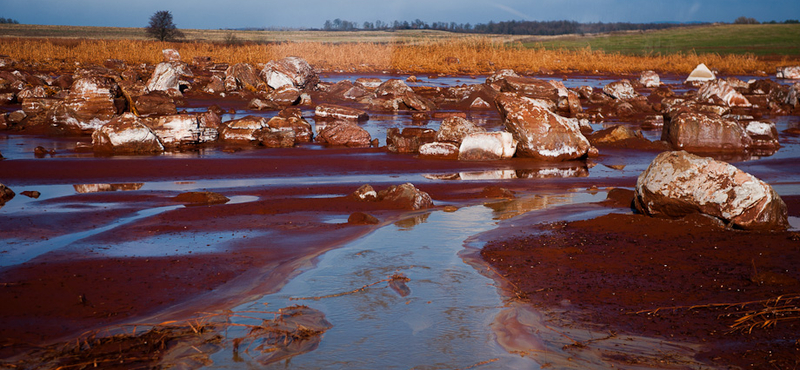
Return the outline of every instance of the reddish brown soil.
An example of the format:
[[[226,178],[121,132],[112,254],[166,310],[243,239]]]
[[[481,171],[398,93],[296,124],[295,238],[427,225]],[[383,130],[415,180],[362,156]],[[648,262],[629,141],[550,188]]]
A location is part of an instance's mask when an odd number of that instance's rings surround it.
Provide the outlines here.
[[[731,326],[744,311],[764,309],[764,304],[753,304],[745,307],[689,308],[689,306],[765,300],[783,295],[800,296],[800,273],[796,264],[800,255],[800,234],[793,232],[759,233],[725,229],[701,215],[679,220],[655,219],[640,214],[612,214],[589,220],[552,223],[513,237],[488,243],[481,253],[484,259],[509,281],[509,289],[533,304],[542,307],[569,307],[570,319],[578,323],[605,325],[609,331],[704,344],[705,351],[697,355],[697,360],[713,365],[734,368],[791,369],[800,367],[800,315],[795,312],[774,327],[732,332]],[[613,192],[608,205],[616,207],[630,205],[632,192]],[[798,215],[800,197],[785,197],[792,215]]]

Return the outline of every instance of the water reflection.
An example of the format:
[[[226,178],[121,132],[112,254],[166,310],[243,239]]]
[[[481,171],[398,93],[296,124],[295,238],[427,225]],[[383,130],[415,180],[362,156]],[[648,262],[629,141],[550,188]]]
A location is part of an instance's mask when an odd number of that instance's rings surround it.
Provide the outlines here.
[[[394,225],[403,230],[409,230],[413,228],[418,225],[425,223],[429,217],[431,213],[425,213],[425,214],[413,216],[411,217],[405,218],[394,223]]]
[[[433,180],[460,180],[469,181],[492,180],[531,179],[566,178],[581,177],[585,177],[589,176],[589,168],[587,164],[583,162],[572,163],[568,162],[557,164],[548,164],[544,167],[512,170],[512,169],[499,170],[469,171],[456,173],[434,174],[427,174],[423,175],[425,178]]]
[[[484,206],[493,210],[493,219],[498,220],[503,220],[508,219],[533,211],[540,210],[557,205],[571,203],[575,203],[574,196],[578,193],[565,193],[567,194],[547,195],[536,195],[528,197],[509,199],[484,203]]]
[[[121,183],[115,184],[103,183],[98,184],[79,184],[73,185],[75,191],[82,194],[87,193],[107,192],[116,191],[131,191],[140,190],[144,185],[144,183]]]

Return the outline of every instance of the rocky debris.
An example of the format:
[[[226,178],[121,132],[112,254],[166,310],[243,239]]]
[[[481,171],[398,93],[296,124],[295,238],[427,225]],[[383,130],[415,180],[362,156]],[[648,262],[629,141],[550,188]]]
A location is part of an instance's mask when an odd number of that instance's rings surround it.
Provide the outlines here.
[[[73,185],[74,190],[81,194],[102,192],[121,191],[133,191],[140,190],[144,185],[144,183],[118,183],[114,184],[106,183],[100,183],[96,184],[79,184]]]
[[[800,83],[795,83],[789,90],[784,101],[784,103],[793,107],[796,108],[800,107]]]
[[[90,133],[107,123],[115,116],[121,113],[125,107],[125,100],[118,85],[113,79],[105,77],[88,77],[75,80],[69,93],[63,101],[56,102],[47,112],[47,121],[67,132],[79,134]]]
[[[780,79],[800,79],[800,66],[786,66],[784,67],[778,67],[777,70],[776,77]]]
[[[483,133],[476,133],[468,134],[462,141],[458,151],[458,159],[468,161],[479,161],[508,159],[514,156],[517,150],[517,141],[510,132],[485,132]]]
[[[193,73],[186,63],[177,61],[161,62],[156,67],[151,77],[146,84],[146,91],[166,91],[170,96],[177,97],[182,96],[181,87],[181,78],[188,77],[193,77]]]
[[[163,49],[162,52],[163,57],[166,62],[177,62],[181,61],[181,57],[178,51],[174,49]]]
[[[580,130],[578,120],[563,117],[543,108],[530,99],[507,94],[500,94],[496,101],[506,128],[518,142],[516,156],[531,157],[544,160],[555,161],[570,160],[585,157],[591,146],[589,142]]]
[[[701,63],[691,72],[685,81],[686,83],[703,82],[717,79],[715,75],[705,64]]]
[[[512,92],[518,95],[528,97],[548,100],[554,103],[558,102],[559,98],[559,89],[548,81],[527,77],[522,77],[511,75],[499,75],[496,74],[487,78],[487,83],[495,88],[498,92]],[[490,80],[494,82],[489,83]]]
[[[635,190],[635,207],[641,212],[651,216],[676,218],[695,213],[700,213],[719,218],[736,227],[747,229],[785,230],[789,226],[786,205],[771,186],[727,163],[708,158],[701,157],[682,151],[660,153],[638,178]]]
[[[397,128],[388,128],[387,133],[386,144],[389,151],[397,153],[418,153],[420,146],[436,141],[436,131],[431,129],[414,127],[409,128],[405,128],[401,131]]]
[[[378,201],[378,194],[371,185],[365,184],[360,187],[354,192],[350,195],[357,200],[364,201]]]
[[[739,123],[732,119],[727,119],[714,114],[682,112],[664,124],[661,139],[669,143],[676,150],[686,150],[692,152],[742,152],[749,148],[753,142]]]
[[[433,142],[431,143],[427,143],[420,146],[419,151],[420,156],[425,157],[433,157],[447,159],[457,159],[459,154],[459,146],[453,143],[449,142]]]
[[[728,106],[750,107],[751,103],[740,93],[733,88],[729,83],[721,79],[705,82],[700,88],[697,93],[697,98],[702,101],[708,101],[713,103],[715,97],[725,103]]]
[[[315,109],[315,116],[325,119],[344,120],[360,121],[369,119],[368,115],[365,111],[355,108],[330,104],[318,104]]]
[[[410,87],[403,81],[399,79],[389,79],[378,86],[375,91],[376,96],[381,97],[390,95],[397,96],[401,96],[408,93],[414,93],[414,90]]]
[[[464,137],[469,134],[483,132],[487,131],[482,127],[476,125],[472,122],[464,118],[458,117],[449,117],[442,121],[439,130],[436,134],[436,141],[443,142],[450,142],[460,144]]]
[[[634,89],[630,81],[624,78],[623,80],[612,82],[608,84],[603,87],[603,92],[611,97],[615,99],[630,99],[640,96]]]
[[[260,140],[260,135],[263,131],[262,130],[269,127],[266,118],[252,115],[248,115],[248,116],[230,121],[224,123],[224,127],[219,131],[219,139],[227,142],[250,142]]]
[[[380,78],[372,77],[361,77],[356,79],[355,84],[359,85],[367,89],[372,90],[377,89],[383,82]]]
[[[150,128],[138,117],[131,113],[126,113],[117,117],[97,130],[92,135],[92,144],[94,152],[119,154],[126,153],[156,153],[164,151],[164,147]]]
[[[188,192],[182,193],[172,198],[176,202],[182,203],[188,206],[223,204],[229,202],[230,199],[221,194],[207,191],[200,192]]]
[[[42,194],[38,191],[22,191],[20,194],[33,199],[38,199],[41,195]]]
[[[225,85],[223,78],[217,75],[213,75],[203,88],[202,91],[209,94],[219,94],[224,95],[226,90]]]
[[[780,148],[778,132],[774,123],[768,122],[751,121],[746,124],[745,131],[752,140],[751,148],[754,148],[764,150],[776,150]]]
[[[395,186],[391,186],[387,189],[379,192],[378,197],[379,201],[391,203],[398,208],[412,210],[416,210],[434,207],[433,202],[429,194],[416,188],[413,184],[409,183]]]
[[[35,157],[39,158],[43,158],[48,155],[51,157],[55,156],[56,152],[55,149],[48,149],[42,146],[38,146],[34,148],[33,152]]]
[[[615,125],[615,126],[601,130],[587,137],[587,138],[593,145],[612,144],[627,140],[638,139],[645,139],[640,131],[635,131],[624,125]]]
[[[220,123],[219,116],[215,113],[210,111],[205,113],[185,114],[180,114],[157,117],[149,121],[149,126],[165,147],[172,147],[184,145],[192,145],[212,142],[218,139]]]
[[[356,212],[351,214],[348,218],[348,224],[359,225],[375,225],[380,223],[380,220],[373,216],[369,214],[361,212]]]
[[[295,142],[302,143],[312,142],[313,137],[313,130],[311,124],[304,119],[300,110],[296,108],[288,108],[281,111],[278,116],[271,118],[267,123],[267,125],[271,131],[292,132]]]
[[[46,98],[48,94],[43,86],[39,85],[40,86],[32,86],[26,87],[16,94],[17,101],[23,102],[27,99],[32,98]]]
[[[317,125],[318,131],[315,141],[332,146],[367,147],[371,146],[371,136],[366,130],[354,123],[347,121],[334,121],[327,123],[321,130],[319,122]]]
[[[163,115],[170,115],[177,114],[177,109],[174,100],[166,92],[156,90],[137,97],[133,99],[135,110],[138,115],[143,117]]]
[[[372,109],[395,111],[406,110],[423,111],[430,111],[435,109],[435,105],[430,101],[420,96],[410,87],[404,81],[397,79],[389,79],[378,86],[375,91],[375,97],[367,101]]]
[[[655,72],[651,70],[643,71],[640,75],[639,80],[638,80],[641,85],[647,88],[656,88],[661,85],[660,76]]]
[[[285,107],[299,104],[301,99],[300,98],[302,93],[301,90],[293,86],[285,85],[268,93],[265,98],[275,106],[280,107]]]
[[[276,89],[288,85],[293,86],[299,89],[314,89],[319,81],[319,78],[314,70],[304,59],[297,57],[287,57],[280,60],[268,62],[264,67],[259,74],[269,87]]]
[[[259,134],[258,139],[263,146],[270,148],[286,148],[293,147],[296,143],[296,136],[293,131],[289,131],[279,130],[275,131],[269,130],[271,131],[264,131]]]
[[[4,184],[0,183],[0,208],[4,205],[16,195],[15,192],[6,186]]]
[[[259,91],[265,87],[263,81],[261,81],[252,65],[245,63],[238,63],[228,67],[225,72],[224,83],[224,87],[226,91],[238,91],[243,90],[253,92]],[[215,91],[219,86],[214,86]]]

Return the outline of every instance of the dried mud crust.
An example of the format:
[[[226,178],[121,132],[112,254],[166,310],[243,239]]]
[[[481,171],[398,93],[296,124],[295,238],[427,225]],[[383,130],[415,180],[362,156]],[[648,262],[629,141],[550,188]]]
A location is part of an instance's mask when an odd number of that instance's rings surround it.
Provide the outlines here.
[[[636,214],[611,214],[589,220],[544,225],[526,235],[487,243],[480,255],[507,281],[512,293],[536,306],[566,309],[569,320],[579,325],[602,325],[609,331],[703,344],[704,350],[696,355],[697,360],[710,365],[734,368],[797,368],[800,364],[800,300],[780,303],[788,307],[787,319],[767,328],[750,326],[755,322],[747,321],[737,331],[731,326],[748,311],[761,311],[767,306],[760,302],[742,306],[689,307],[726,303],[754,302],[779,297],[800,297],[800,272],[796,267],[800,257],[800,234],[793,232],[759,233],[724,229],[702,216],[678,220],[658,219]],[[797,196],[786,200],[796,214]]]

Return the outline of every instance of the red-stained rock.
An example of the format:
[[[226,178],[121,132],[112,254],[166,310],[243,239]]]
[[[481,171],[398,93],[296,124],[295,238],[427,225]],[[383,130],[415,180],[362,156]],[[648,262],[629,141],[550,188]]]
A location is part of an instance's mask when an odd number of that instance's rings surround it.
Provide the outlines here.
[[[778,67],[777,70],[776,77],[780,79],[800,79],[800,66],[787,66],[785,67]]]
[[[219,136],[218,124],[219,120],[218,116],[211,112],[199,114],[180,114],[157,117],[147,122],[147,123],[165,147],[172,147],[184,145],[192,145],[215,141]]]
[[[676,150],[686,150],[692,152],[742,152],[750,147],[752,141],[738,122],[712,114],[690,113],[684,111],[664,124],[661,139],[669,143]]]
[[[311,124],[301,117],[293,116],[285,117],[280,115],[272,118],[267,122],[267,126],[273,131],[285,131],[292,132],[295,141],[300,143],[311,142],[313,138],[313,130]]]
[[[263,129],[268,128],[267,122],[267,118],[251,115],[245,117],[225,122],[224,127],[220,130],[219,139],[228,142],[246,142],[244,143],[260,140],[260,136]]]
[[[387,130],[387,136],[386,141],[388,150],[397,153],[418,153],[421,145],[436,141],[436,131],[431,129],[414,127],[402,129],[402,133],[398,128],[391,128]]]
[[[349,121],[333,121],[325,125],[320,129],[321,124],[317,123],[318,132],[315,141],[333,146],[364,147],[369,147],[371,144],[371,136],[365,129]]]
[[[14,198],[16,194],[15,193],[15,192],[6,186],[4,184],[0,183],[0,207],[1,207],[10,200]]]
[[[429,194],[416,188],[413,184],[408,183],[396,186],[390,186],[389,188],[378,193],[378,197],[380,201],[390,203],[399,208],[411,210],[415,210],[429,208],[434,206],[433,202]]]
[[[238,91],[242,90],[246,91],[255,92],[263,88],[264,83],[259,78],[253,66],[247,63],[238,63],[228,67],[225,72],[224,85],[226,91]]]
[[[634,89],[632,85],[629,80],[623,78],[623,80],[612,82],[608,84],[603,87],[603,92],[615,99],[630,99],[640,96]]]
[[[661,84],[660,77],[655,71],[647,70],[649,71],[644,71],[640,74],[639,83],[643,86],[647,88],[658,88]]]
[[[737,227],[748,229],[766,229],[785,230],[788,226],[787,207],[771,186],[727,163],[697,156],[684,151],[660,153],[638,178],[635,191],[635,207],[641,212],[651,216],[676,218],[698,212],[719,218]]]
[[[125,106],[125,101],[119,86],[113,79],[105,77],[88,77],[75,80],[66,98],[61,102],[56,103],[47,111],[47,120],[59,128],[67,132],[79,134],[92,132],[105,124],[122,112]]]
[[[775,124],[770,122],[765,122],[751,121],[746,124],[745,131],[752,140],[751,148],[757,149],[776,150],[780,148],[779,137]]]
[[[191,77],[193,75],[187,64],[179,61],[173,61],[169,62],[162,62],[157,65],[151,77],[146,84],[146,91],[165,91],[171,96],[182,96],[180,88],[180,79],[184,77]]]
[[[174,100],[165,91],[152,91],[133,99],[137,114],[144,117],[150,116],[177,114],[177,109]]]
[[[150,128],[138,117],[129,112],[115,118],[97,130],[92,135],[92,145],[95,152],[120,154],[137,153],[156,153],[164,151],[164,147],[158,138]]]
[[[461,142],[458,153],[458,159],[466,161],[479,161],[509,159],[515,155],[517,148],[517,142],[511,133],[507,132],[486,132],[482,133],[474,133],[466,135]]]
[[[319,104],[315,109],[315,116],[325,119],[348,120],[357,121],[369,119],[369,115],[365,111],[355,108],[330,104]]]
[[[348,224],[359,225],[373,225],[381,223],[377,218],[373,216],[366,213],[360,212],[355,212],[348,217]]]
[[[201,205],[205,205],[222,204],[227,203],[230,199],[219,193],[204,191],[206,192],[188,192],[179,194],[173,198],[174,201],[194,206]]]
[[[473,133],[485,132],[486,130],[482,127],[476,125],[467,119],[459,117],[451,117],[443,120],[436,135],[436,141],[445,142],[452,142],[460,145],[463,138],[467,135]]]
[[[262,130],[258,136],[258,139],[263,146],[270,148],[286,148],[293,147],[296,142],[295,132],[290,130]]]
[[[169,62],[177,62],[181,61],[181,57],[178,51],[174,49],[163,49],[162,52],[163,58],[164,56],[164,61]]]
[[[575,159],[585,157],[591,146],[580,130],[578,120],[563,117],[543,108],[530,99],[508,94],[500,94],[497,99],[498,108],[504,118],[506,128],[518,142],[516,156],[531,157],[543,160],[558,161]]]
[[[421,157],[430,157],[446,159],[457,159],[459,154],[459,146],[453,143],[449,142],[433,142],[421,145],[419,149],[419,153]]]
[[[304,59],[297,57],[287,57],[280,60],[268,62],[258,75],[273,89],[277,89],[283,86],[290,85],[300,89],[314,89],[319,81],[319,78],[314,70]]]
[[[704,83],[697,92],[697,98],[702,101],[711,101],[715,97],[719,99],[729,106],[750,107],[751,103],[740,93],[733,88],[727,81],[718,79],[718,80],[709,81]]]

